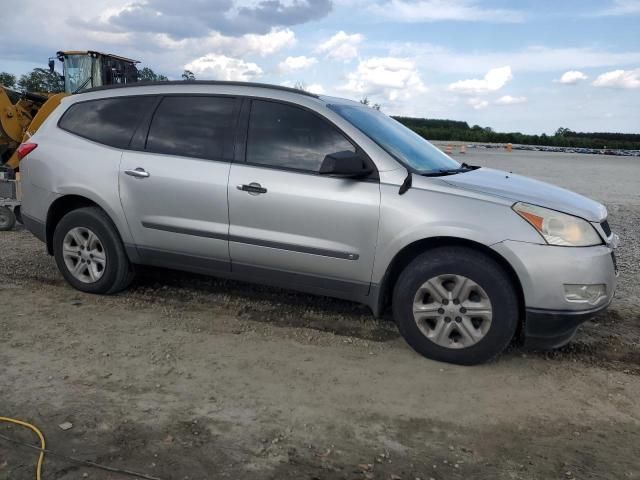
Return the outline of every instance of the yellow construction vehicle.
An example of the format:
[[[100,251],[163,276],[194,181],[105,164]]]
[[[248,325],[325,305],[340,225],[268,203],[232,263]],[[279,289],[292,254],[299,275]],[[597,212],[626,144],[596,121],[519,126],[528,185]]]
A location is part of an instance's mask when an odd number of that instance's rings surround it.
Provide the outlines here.
[[[19,217],[19,186],[16,182],[16,174],[19,168],[20,156],[19,145],[30,138],[65,96],[90,88],[106,85],[131,83],[138,81],[137,60],[95,51],[59,51],[54,58],[50,58],[48,65],[51,72],[55,71],[55,57],[62,62],[63,74],[60,82],[64,84],[64,91],[60,93],[21,92],[0,86],[0,230],[10,229],[15,222],[14,213]]]
[[[137,61],[132,59],[94,51],[59,51],[56,55],[57,59],[62,62],[63,70],[62,80],[64,84],[64,92],[53,94],[37,92],[20,92],[0,86],[0,164],[13,169],[18,168],[19,160],[16,150],[18,146],[32,136],[46,118],[57,106],[64,96],[89,88],[106,85],[136,82],[138,78]],[[52,57],[49,61],[49,70],[54,73],[55,61]]]

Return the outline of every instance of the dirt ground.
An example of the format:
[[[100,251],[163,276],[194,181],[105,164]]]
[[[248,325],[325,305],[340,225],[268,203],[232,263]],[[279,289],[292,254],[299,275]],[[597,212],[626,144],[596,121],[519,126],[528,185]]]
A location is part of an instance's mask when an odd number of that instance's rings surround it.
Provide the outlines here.
[[[365,307],[342,301],[163,270],[144,270],[128,292],[110,297],[84,295],[67,287],[41,244],[24,230],[0,233],[0,415],[34,422],[45,433],[48,448],[63,454],[144,473],[161,479],[380,479],[385,480],[512,479],[640,479],[640,217],[640,159],[526,152],[510,153],[471,149],[464,159],[470,163],[496,167],[557,183],[603,201],[610,210],[610,224],[623,240],[618,252],[621,271],[617,296],[609,311],[583,326],[571,345],[552,353],[526,351],[515,346],[489,365],[462,368],[426,360],[407,348],[390,319],[375,320]],[[36,453],[0,440],[0,479],[33,479]],[[46,457],[44,479],[124,479],[129,477]],[[0,423],[0,434],[35,444],[32,433]],[[59,425],[69,421],[73,427],[63,432]]]

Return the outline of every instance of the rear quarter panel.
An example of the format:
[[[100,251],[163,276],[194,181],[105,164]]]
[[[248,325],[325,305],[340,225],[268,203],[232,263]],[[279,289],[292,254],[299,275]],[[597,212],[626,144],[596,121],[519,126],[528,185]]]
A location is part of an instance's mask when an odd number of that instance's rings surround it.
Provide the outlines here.
[[[131,241],[119,198],[118,185],[118,174],[122,151],[118,149],[99,144],[62,130],[57,125],[58,121],[71,102],[66,97],[30,141],[39,145],[24,161],[23,170],[24,213],[42,221],[46,221],[47,212],[53,200],[66,195],[76,195],[84,197],[99,205],[110,217],[115,224],[125,244]]]

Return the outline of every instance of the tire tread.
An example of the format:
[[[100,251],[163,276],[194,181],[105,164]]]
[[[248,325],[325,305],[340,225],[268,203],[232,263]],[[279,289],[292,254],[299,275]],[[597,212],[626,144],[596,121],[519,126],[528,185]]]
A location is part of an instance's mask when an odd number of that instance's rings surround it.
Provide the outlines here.
[[[134,273],[118,231],[109,216],[100,207],[83,207],[71,211],[64,216],[56,226],[53,242],[55,259],[59,269],[67,281],[75,288],[84,292],[110,295],[117,293],[127,288],[133,279]],[[94,284],[85,284],[75,279],[68,271],[60,252],[60,247],[65,234],[70,229],[77,226],[82,226],[103,229],[104,237],[100,239],[105,245],[105,249],[112,250],[107,268],[112,269],[105,273],[108,278],[104,277]],[[88,226],[86,223],[94,224]]]
[[[472,248],[460,246],[451,247],[439,247],[425,251],[416,257],[401,273],[394,287],[392,305],[395,320],[403,337],[417,352],[431,359],[464,365],[474,365],[492,360],[502,352],[514,337],[518,325],[519,309],[516,291],[510,277],[501,265],[491,257]],[[492,328],[482,340],[475,345],[462,349],[447,349],[432,342],[423,335],[415,324],[412,308],[416,285],[420,284],[433,276],[446,273],[461,273],[475,276],[473,280],[480,284],[490,296],[494,313]],[[477,281],[481,276],[485,282]],[[451,269],[458,271],[445,271]]]

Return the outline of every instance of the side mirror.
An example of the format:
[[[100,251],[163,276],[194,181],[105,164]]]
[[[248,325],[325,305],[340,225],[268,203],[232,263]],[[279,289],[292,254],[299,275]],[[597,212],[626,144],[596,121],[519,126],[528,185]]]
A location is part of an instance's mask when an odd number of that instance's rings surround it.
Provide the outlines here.
[[[50,58],[48,61],[48,67],[50,72],[53,73],[55,69],[55,63],[54,59]]]
[[[362,156],[355,152],[347,151],[341,151],[326,156],[321,165],[319,173],[324,175],[328,175],[345,178],[362,178],[367,176],[374,171],[367,163]]]

